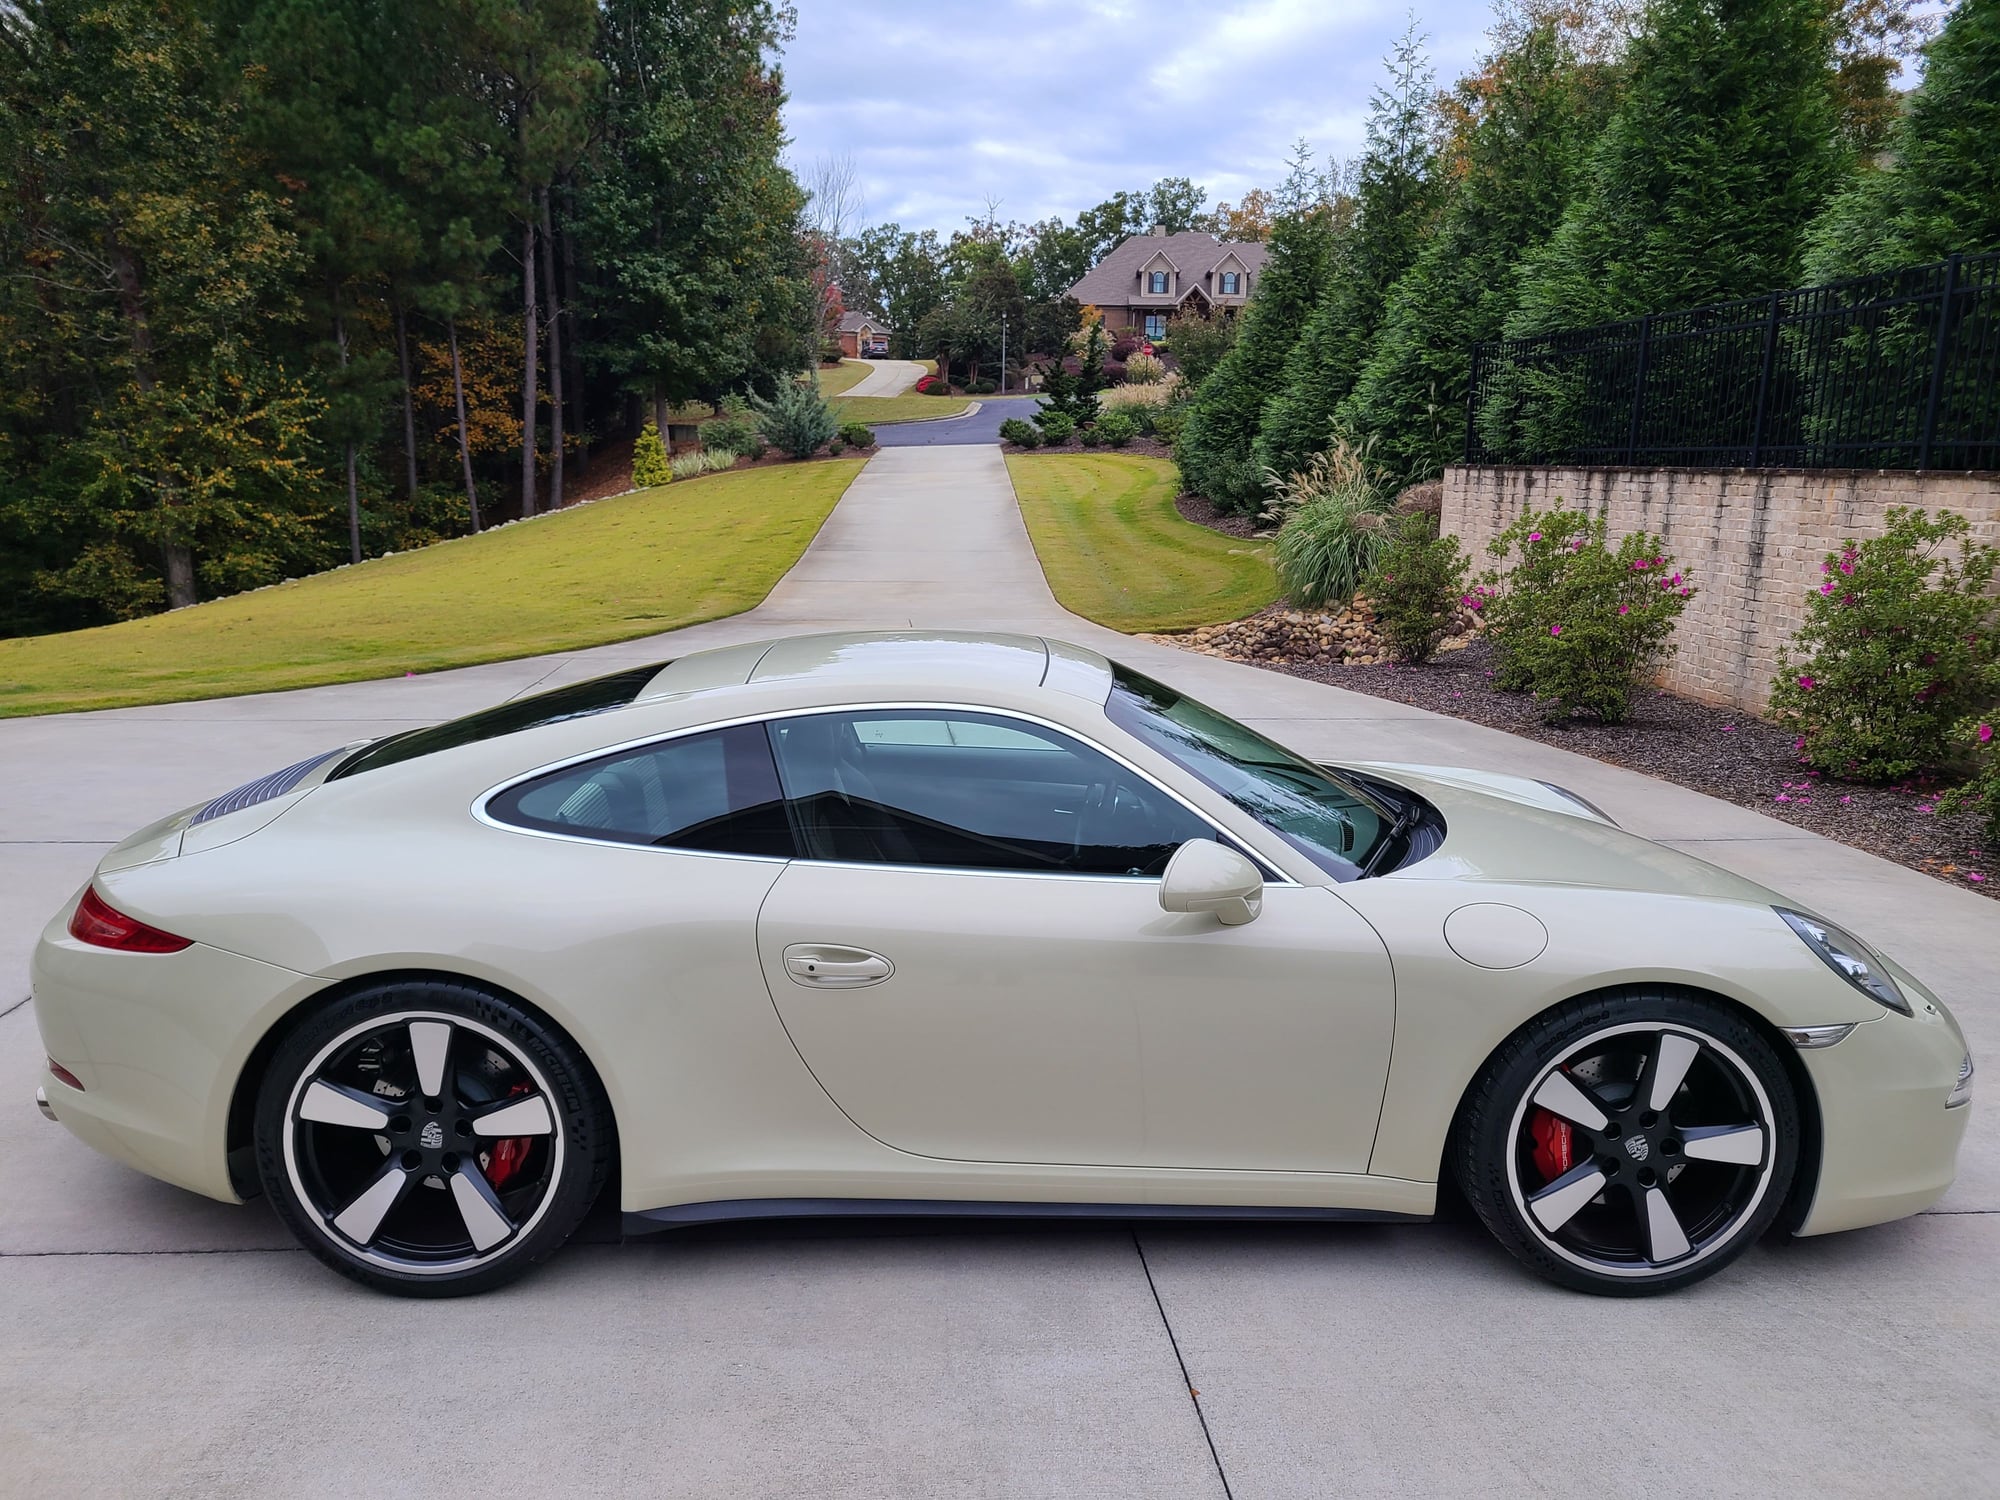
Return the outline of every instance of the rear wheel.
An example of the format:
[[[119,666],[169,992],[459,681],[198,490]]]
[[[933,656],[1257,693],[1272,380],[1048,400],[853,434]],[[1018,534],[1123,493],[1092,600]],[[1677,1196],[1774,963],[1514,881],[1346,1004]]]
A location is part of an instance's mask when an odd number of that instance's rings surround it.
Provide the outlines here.
[[[300,1242],[335,1269],[371,1287],[404,1295],[445,1296],[488,1290],[516,1277],[560,1248],[587,1212],[606,1176],[611,1138],[608,1114],[587,1066],[567,1038],[521,1008],[465,984],[413,981],[382,984],[346,997],[304,1022],[279,1048],[259,1090],[256,1157],[265,1191]]]
[[[1531,1269],[1562,1285],[1606,1295],[1639,1295],[1671,1290],[1711,1275],[1749,1246],[1777,1217],[1793,1180],[1800,1132],[1798,1105],[1780,1056],[1752,1025],[1722,1004],[1668,991],[1623,991],[1565,1005],[1531,1023],[1502,1046],[1469,1095],[1453,1153],[1464,1194],[1496,1237]]]

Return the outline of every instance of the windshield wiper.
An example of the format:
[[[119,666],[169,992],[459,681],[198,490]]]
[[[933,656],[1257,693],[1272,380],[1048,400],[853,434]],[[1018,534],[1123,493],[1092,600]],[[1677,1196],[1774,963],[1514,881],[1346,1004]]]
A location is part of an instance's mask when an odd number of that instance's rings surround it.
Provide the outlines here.
[[[1388,830],[1360,866],[1360,878],[1367,878],[1373,875],[1390,850],[1422,820],[1423,804],[1415,800],[1398,810]]]

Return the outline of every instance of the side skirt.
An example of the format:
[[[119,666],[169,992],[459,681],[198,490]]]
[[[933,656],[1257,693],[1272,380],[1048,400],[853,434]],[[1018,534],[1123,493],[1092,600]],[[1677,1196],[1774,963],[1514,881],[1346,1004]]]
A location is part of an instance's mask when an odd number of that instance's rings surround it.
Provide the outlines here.
[[[622,1228],[625,1238],[642,1237],[696,1225],[733,1221],[826,1218],[901,1218],[1065,1220],[1127,1220],[1205,1222],[1284,1222],[1424,1223],[1432,1216],[1388,1211],[1329,1207],[1194,1205],[849,1198],[776,1198],[725,1200],[622,1213]]]

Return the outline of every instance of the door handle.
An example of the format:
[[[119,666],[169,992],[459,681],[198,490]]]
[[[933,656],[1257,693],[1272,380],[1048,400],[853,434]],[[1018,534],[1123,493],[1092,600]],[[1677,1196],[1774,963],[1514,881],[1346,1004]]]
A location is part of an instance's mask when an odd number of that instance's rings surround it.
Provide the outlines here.
[[[891,977],[895,969],[888,959],[868,951],[844,946],[813,944],[792,944],[783,949],[785,970],[795,983],[819,988],[857,988],[879,983]]]

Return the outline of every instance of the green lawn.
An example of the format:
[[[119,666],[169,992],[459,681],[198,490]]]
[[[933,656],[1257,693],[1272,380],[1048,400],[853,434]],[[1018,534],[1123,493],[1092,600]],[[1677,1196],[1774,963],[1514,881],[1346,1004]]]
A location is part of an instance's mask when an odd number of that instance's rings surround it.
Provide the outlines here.
[[[0,640],[0,717],[165,702],[401,675],[613,642],[724,617],[756,605],[800,555],[861,467],[861,460],[845,459],[718,474],[592,504],[482,534],[141,620],[56,635]]]
[[[873,372],[871,364],[855,360],[843,360],[840,365],[830,368],[822,366],[817,371],[821,391],[829,400],[850,389]]]
[[[1173,506],[1178,482],[1174,466],[1165,460],[1114,453],[1089,453],[1078,455],[1008,455],[1007,462],[1022,513],[1052,591],[1065,607],[1093,621],[1126,632],[1173,631],[1240,618],[1272,602],[1279,594],[1267,543],[1232,538],[1183,520]]]
[[[964,412],[972,403],[966,398],[929,396],[912,393],[893,397],[850,397],[832,402],[840,421],[860,421],[872,426],[951,416]]]

